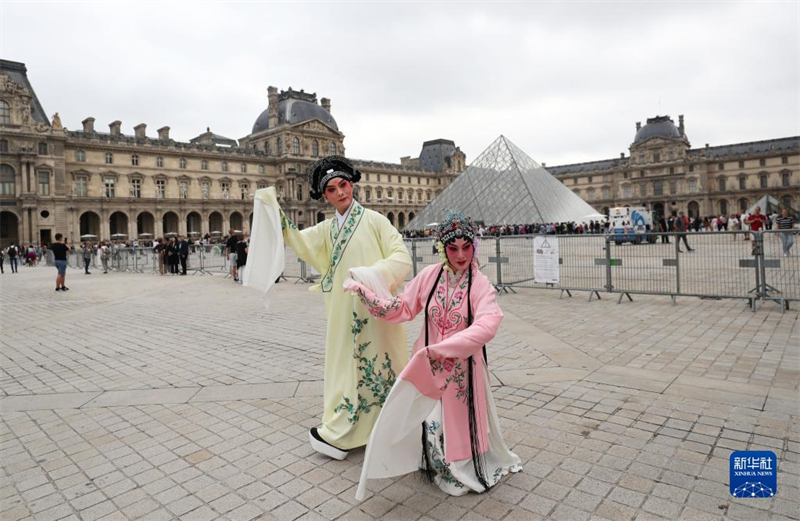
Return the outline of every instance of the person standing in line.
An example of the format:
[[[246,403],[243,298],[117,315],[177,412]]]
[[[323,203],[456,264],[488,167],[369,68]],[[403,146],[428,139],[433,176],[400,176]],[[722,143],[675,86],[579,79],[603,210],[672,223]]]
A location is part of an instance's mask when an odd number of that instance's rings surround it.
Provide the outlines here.
[[[668,230],[667,220],[662,216],[659,220],[659,229],[662,233],[661,238],[661,242],[665,244],[670,244],[669,237],[667,234]]]
[[[18,269],[17,258],[19,251],[16,245],[12,243],[7,250],[9,259],[9,263],[12,271],[12,273],[18,273]]]
[[[91,262],[92,250],[91,243],[87,242],[83,244],[82,254],[84,263],[85,273],[87,275],[92,273],[89,270],[89,266]]]
[[[767,218],[765,215],[761,214],[761,210],[760,206],[756,206],[753,214],[748,217],[745,221],[746,224],[749,225],[751,232],[757,232],[762,231],[765,227],[767,223]]]
[[[776,218],[776,226],[780,233],[779,235],[782,245],[783,254],[786,258],[790,256],[790,251],[794,243],[794,233],[795,235],[794,226],[795,222],[794,218],[790,216],[787,209],[783,209],[780,216]]]
[[[226,242],[225,252],[228,259],[229,260],[230,270],[234,282],[238,282],[237,264],[236,257],[236,246],[239,242],[238,235],[235,234],[233,229],[229,229],[229,237]]]
[[[57,270],[56,285],[55,291],[66,291],[70,289],[65,286],[66,271],[67,267],[67,254],[69,250],[61,233],[56,233],[55,237],[56,243],[51,244],[50,248],[54,255],[55,266]]]
[[[108,273],[109,264],[108,263],[110,255],[109,249],[105,242],[100,242],[100,258],[102,263],[103,269],[103,273],[106,274]]]
[[[4,274],[4,263],[6,251],[4,248],[0,248],[0,274]]]
[[[679,235],[677,241],[679,246],[681,239],[689,252],[694,251],[688,244],[686,236],[688,230],[689,224],[689,220],[685,217],[683,212],[681,210],[674,222],[675,230]],[[681,252],[680,245],[678,251]]]
[[[184,236],[180,236],[178,245],[177,250],[181,267],[181,275],[183,276],[187,275],[187,264],[189,252],[189,245]]]
[[[246,234],[243,234],[240,239],[236,246],[236,263],[238,278],[241,284],[243,279],[246,266],[249,249],[248,244],[246,238]]]
[[[165,261],[165,246],[163,237],[156,240],[156,245],[154,248],[157,258],[159,275],[163,276],[166,272]]]
[[[175,237],[171,237],[167,243],[166,252],[169,269],[169,273],[172,275],[178,274],[178,262],[177,245]]]

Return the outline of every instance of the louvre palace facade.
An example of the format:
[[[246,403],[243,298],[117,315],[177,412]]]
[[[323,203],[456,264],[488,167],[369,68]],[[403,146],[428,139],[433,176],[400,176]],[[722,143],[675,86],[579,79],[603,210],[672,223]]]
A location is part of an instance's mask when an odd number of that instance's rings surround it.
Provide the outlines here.
[[[303,228],[333,215],[331,207],[324,201],[310,200],[304,169],[320,157],[330,154],[346,155],[344,136],[331,113],[331,101],[303,91],[268,89],[265,111],[258,115],[250,133],[237,140],[215,134],[208,129],[186,143],[173,140],[166,125],[151,133],[144,122],[133,127],[133,134],[125,133],[121,121],[112,121],[105,130],[88,116],[79,130],[66,130],[57,113],[49,117],[35,94],[23,63],[1,60],[0,65],[0,237],[3,247],[11,242],[48,243],[60,232],[74,241],[88,234],[101,240],[160,237],[171,232],[189,236],[226,235],[229,229],[247,230],[253,209],[252,194],[259,188],[275,186],[285,213]],[[440,139],[424,142],[419,157],[403,157],[399,164],[354,160],[363,175],[358,187],[357,198],[401,228],[465,167],[466,156],[451,140]]]
[[[763,197],[771,196],[787,207],[797,210],[800,202],[800,136],[718,146],[705,145],[699,148],[692,148],[686,133],[684,116],[680,115],[677,127],[669,116],[658,116],[646,120],[646,125],[636,124],[636,131],[628,154],[621,153],[619,158],[559,166],[541,165],[597,210],[607,214],[610,206],[644,206],[661,216],[675,215],[680,210],[691,216],[709,217],[743,212]]]

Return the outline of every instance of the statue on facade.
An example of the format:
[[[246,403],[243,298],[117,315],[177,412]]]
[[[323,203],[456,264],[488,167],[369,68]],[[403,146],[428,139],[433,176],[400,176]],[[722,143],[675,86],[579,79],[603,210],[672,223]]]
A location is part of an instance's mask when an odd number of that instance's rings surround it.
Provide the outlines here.
[[[63,128],[61,120],[58,112],[57,112],[53,114],[52,122],[52,126],[53,130],[63,130]]]

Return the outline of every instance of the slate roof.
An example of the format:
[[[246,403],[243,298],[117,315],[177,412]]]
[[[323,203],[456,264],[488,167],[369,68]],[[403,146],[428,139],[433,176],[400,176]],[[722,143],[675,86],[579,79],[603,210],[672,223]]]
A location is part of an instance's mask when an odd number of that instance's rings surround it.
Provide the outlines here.
[[[0,60],[0,72],[7,74],[13,82],[28,89],[32,96],[31,106],[33,120],[39,123],[43,123],[49,126],[51,125],[50,121],[39,100],[27,76],[27,70],[24,63],[17,62],[6,60]]]

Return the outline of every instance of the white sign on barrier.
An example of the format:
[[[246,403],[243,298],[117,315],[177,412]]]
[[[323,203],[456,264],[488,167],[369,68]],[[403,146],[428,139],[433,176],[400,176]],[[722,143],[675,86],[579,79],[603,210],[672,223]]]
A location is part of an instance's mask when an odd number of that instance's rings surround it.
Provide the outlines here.
[[[559,284],[559,254],[558,237],[549,236],[536,236],[534,239],[534,282],[539,283]]]

